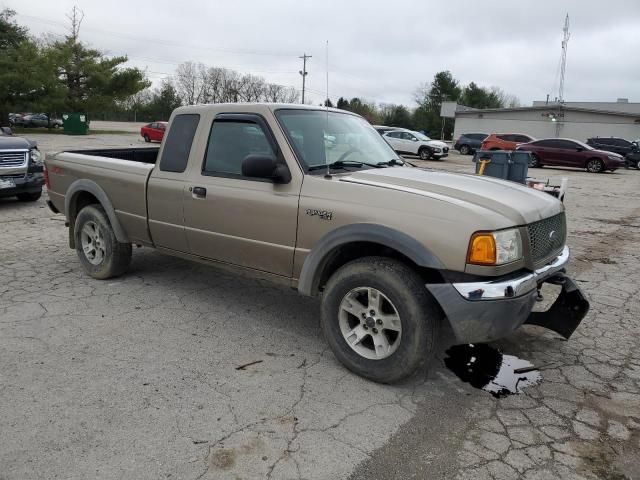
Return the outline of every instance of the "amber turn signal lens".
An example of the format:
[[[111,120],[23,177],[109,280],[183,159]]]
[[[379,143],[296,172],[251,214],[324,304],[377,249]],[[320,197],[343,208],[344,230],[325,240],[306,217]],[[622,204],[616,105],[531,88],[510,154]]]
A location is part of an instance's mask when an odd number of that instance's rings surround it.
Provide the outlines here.
[[[469,248],[468,262],[473,264],[488,265],[495,265],[497,260],[495,237],[489,233],[479,233],[472,236]]]

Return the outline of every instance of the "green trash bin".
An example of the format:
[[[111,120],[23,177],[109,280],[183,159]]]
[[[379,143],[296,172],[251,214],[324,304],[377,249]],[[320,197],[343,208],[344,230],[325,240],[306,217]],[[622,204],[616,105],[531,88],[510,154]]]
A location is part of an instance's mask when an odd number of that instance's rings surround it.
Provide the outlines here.
[[[62,115],[63,121],[63,129],[65,134],[70,135],[87,135],[89,131],[89,120],[88,115],[84,113],[75,112],[73,113],[66,113]]]

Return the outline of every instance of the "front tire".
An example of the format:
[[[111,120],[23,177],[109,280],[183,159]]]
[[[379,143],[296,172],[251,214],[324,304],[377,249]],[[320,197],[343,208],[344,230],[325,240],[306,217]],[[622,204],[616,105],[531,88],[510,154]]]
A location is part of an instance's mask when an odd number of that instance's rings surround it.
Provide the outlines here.
[[[467,145],[462,145],[459,151],[461,155],[466,155],[470,154],[471,150],[469,146]]]
[[[321,324],[324,335],[335,356],[347,368],[357,374],[376,382],[391,383],[404,379],[426,365],[432,357],[442,321],[442,314],[436,302],[428,293],[420,276],[405,264],[385,257],[365,257],[346,264],[332,275],[324,290],[321,309]]]
[[[42,190],[35,192],[29,192],[19,193],[15,196],[17,197],[19,201],[26,202],[34,202],[38,200],[41,196],[42,194]]]
[[[595,158],[594,159],[590,159],[587,163],[586,168],[588,172],[593,173],[600,173],[604,171],[605,166],[602,160]]]
[[[421,147],[418,152],[418,154],[421,160],[427,160],[430,158],[430,154],[429,149],[425,147]]]
[[[127,270],[131,260],[132,248],[130,243],[119,243],[104,210],[101,205],[90,205],[83,208],[77,216],[74,229],[76,251],[84,269],[92,277],[98,279],[106,279],[121,275]]]
[[[150,138],[146,133],[144,136],[144,140],[146,143],[150,143],[151,142]]]

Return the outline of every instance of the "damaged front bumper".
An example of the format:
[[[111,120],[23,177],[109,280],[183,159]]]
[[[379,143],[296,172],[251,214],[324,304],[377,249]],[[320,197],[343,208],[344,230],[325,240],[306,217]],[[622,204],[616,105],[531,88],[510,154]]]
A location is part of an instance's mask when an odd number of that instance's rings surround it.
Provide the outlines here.
[[[554,261],[535,271],[518,276],[482,282],[470,282],[446,284],[430,284],[426,286],[439,303],[448,319],[459,343],[469,343],[493,340],[506,336],[525,323],[535,324],[553,330],[568,339],[589,310],[589,303],[580,289],[564,272],[569,259],[569,249],[565,246],[562,252]],[[532,312],[538,293],[539,286],[546,282],[562,285],[562,291],[552,306],[546,312]]]

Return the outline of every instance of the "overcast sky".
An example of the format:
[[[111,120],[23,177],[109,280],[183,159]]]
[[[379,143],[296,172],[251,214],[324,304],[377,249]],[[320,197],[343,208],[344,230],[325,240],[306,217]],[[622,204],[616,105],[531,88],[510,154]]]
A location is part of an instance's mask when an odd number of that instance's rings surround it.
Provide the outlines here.
[[[414,1],[196,0],[110,1],[80,0],[0,0],[0,6],[15,9],[19,23],[27,26],[33,34],[64,34],[69,22],[65,16],[75,4],[86,14],[81,29],[82,40],[109,54],[128,54],[131,65],[145,68],[155,84],[173,73],[178,63],[191,60],[263,76],[270,81],[301,88],[301,54],[313,55],[308,62],[308,94],[317,104],[324,98],[326,61],[325,46],[329,40],[329,92],[330,98],[358,96],[376,102],[414,104],[413,94],[420,83],[431,81],[436,71],[449,70],[462,84],[474,81],[483,86],[498,86],[508,93],[516,95],[524,105],[557,94],[562,29],[567,12],[571,22],[565,85],[565,101],[614,101],[621,96],[640,103],[640,0],[554,0]]]

